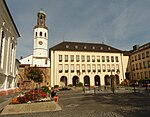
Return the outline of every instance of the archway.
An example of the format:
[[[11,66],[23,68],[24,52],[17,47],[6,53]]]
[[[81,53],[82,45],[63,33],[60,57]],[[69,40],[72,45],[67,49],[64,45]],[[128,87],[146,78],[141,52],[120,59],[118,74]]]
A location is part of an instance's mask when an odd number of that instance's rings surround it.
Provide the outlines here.
[[[95,84],[95,86],[100,86],[101,85],[100,82],[100,78],[97,74],[94,78]]]
[[[115,75],[116,81],[116,85],[119,85],[119,76],[117,75]]]
[[[110,85],[111,80],[109,76],[110,75],[105,75],[104,79],[105,77],[105,85]]]
[[[89,76],[85,76],[84,79],[84,86],[90,86],[90,77]]]
[[[72,79],[73,86],[77,86],[76,85],[79,81],[79,77],[78,76],[74,76]]]
[[[63,82],[67,87],[67,77],[66,76],[62,76],[60,80],[60,82]]]

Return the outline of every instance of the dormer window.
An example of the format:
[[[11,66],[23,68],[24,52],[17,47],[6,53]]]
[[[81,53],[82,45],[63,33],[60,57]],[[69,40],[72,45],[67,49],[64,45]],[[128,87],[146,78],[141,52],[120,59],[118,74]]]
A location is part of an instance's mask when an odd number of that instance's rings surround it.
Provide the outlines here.
[[[66,45],[66,48],[69,48],[69,45]]]
[[[95,49],[95,46],[93,46],[92,49]]]
[[[84,46],[84,49],[87,49],[87,46]]]
[[[78,46],[76,44],[75,49],[78,49]]]
[[[103,47],[100,47],[101,50],[103,50]]]
[[[108,46],[108,50],[111,50],[110,46],[109,48]]]

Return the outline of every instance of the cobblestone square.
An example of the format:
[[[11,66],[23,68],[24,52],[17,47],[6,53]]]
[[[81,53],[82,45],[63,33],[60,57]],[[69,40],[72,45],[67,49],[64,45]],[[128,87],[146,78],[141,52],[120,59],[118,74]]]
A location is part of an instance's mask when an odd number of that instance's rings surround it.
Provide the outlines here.
[[[1,115],[0,117],[148,117],[150,114],[150,94],[148,93],[135,93],[131,92],[127,93],[120,93],[112,94],[111,92],[103,93],[97,93],[96,95],[92,94],[85,94],[82,92],[64,91],[60,91],[62,92],[58,92],[59,98],[59,105],[60,105],[62,109],[61,111],[49,112],[32,113],[13,115]]]

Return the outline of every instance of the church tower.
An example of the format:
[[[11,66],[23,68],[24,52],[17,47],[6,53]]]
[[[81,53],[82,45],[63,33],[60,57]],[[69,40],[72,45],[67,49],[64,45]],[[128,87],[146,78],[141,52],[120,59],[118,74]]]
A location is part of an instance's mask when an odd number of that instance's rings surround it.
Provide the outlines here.
[[[35,27],[34,28],[34,43],[33,56],[34,58],[38,57],[39,58],[48,58],[48,29],[46,25],[46,13],[41,9],[37,14],[37,23]]]

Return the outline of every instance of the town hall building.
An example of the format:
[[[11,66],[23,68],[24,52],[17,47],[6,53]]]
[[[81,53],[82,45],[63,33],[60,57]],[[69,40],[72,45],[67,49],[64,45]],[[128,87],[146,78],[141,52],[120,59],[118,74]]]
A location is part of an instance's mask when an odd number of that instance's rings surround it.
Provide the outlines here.
[[[51,86],[57,85],[61,86],[70,85],[76,86],[79,82],[83,83],[84,86],[94,86],[96,85],[101,86],[110,85],[111,83],[110,75],[115,75],[116,77],[116,85],[118,85],[127,78],[128,75],[130,70],[129,57],[129,55],[125,52],[110,46],[103,43],[100,44],[94,43],[74,42],[62,42],[58,44],[49,49],[50,54],[51,66]]]

